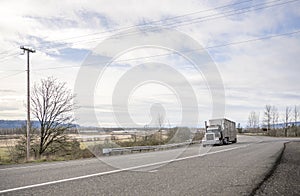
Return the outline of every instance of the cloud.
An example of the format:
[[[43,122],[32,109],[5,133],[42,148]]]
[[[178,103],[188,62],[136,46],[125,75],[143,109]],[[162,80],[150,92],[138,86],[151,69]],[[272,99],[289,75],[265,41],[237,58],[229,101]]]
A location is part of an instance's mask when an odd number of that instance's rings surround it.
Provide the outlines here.
[[[236,15],[179,26],[184,20],[188,23],[194,19],[214,14],[221,14],[232,9],[236,11],[244,6],[251,6],[263,3],[270,5],[271,1],[262,2],[257,0],[220,9],[210,9],[235,2],[230,0],[221,2],[213,1],[165,1],[158,3],[154,1],[98,1],[83,2],[78,0],[70,2],[66,1],[51,1],[46,4],[42,1],[29,2],[12,0],[1,3],[0,12],[0,21],[1,31],[0,42],[1,46],[0,55],[1,68],[0,83],[0,89],[1,98],[0,107],[10,109],[14,105],[18,105],[18,112],[10,113],[9,118],[22,118],[23,112],[22,106],[26,96],[26,77],[25,72],[11,76],[10,75],[26,69],[26,56],[19,56],[19,45],[29,45],[38,51],[30,56],[32,84],[44,77],[53,75],[60,80],[67,82],[69,87],[73,89],[79,68],[85,58],[99,43],[122,29],[133,25],[144,24],[150,21],[161,20],[160,25],[169,24],[167,18],[189,13],[199,12],[183,17],[172,20],[177,30],[187,34],[205,47],[214,46],[288,32],[300,29],[300,13],[298,8],[299,2],[291,3],[259,10],[252,9],[249,13]],[[296,34],[292,36],[276,37],[269,39],[224,47],[212,48],[206,50],[215,62],[220,72],[224,83],[226,96],[226,116],[237,121],[244,122],[251,110],[263,110],[263,106],[268,103],[281,106],[299,104],[300,63],[300,36]],[[210,110],[211,98],[204,79],[189,62],[175,54],[144,59],[139,57],[150,56],[165,53],[169,51],[150,47],[129,50],[121,54],[108,69],[109,76],[97,85],[104,85],[104,91],[96,92],[96,96],[100,98],[96,104],[98,109],[102,109],[109,113],[109,109],[103,106],[110,104],[110,95],[118,78],[128,70],[134,67],[147,62],[156,62],[168,64],[178,71],[189,81],[197,95],[201,110],[200,121],[207,120],[211,116]],[[141,110],[146,109],[152,101],[164,103],[170,102],[170,110],[175,112],[177,102],[169,97],[170,92],[162,91],[152,87],[147,90],[156,92],[147,99],[142,96],[134,99],[132,106],[138,106],[142,105]],[[156,36],[157,42],[168,42],[175,47],[183,50],[187,48],[185,40],[178,40],[170,35]],[[104,50],[108,52],[99,58],[90,59],[98,62],[101,58],[106,60],[119,44],[116,40],[116,44]],[[110,117],[101,116],[105,124],[114,125],[110,121],[112,116],[106,115]],[[177,121],[179,116],[170,115],[170,121]],[[1,111],[0,119],[9,116]],[[19,96],[16,99],[1,96]],[[180,85],[180,81],[175,81],[176,85]],[[157,75],[169,74],[161,72]],[[94,69],[97,65],[89,66]],[[198,10],[212,10],[204,12]],[[110,31],[114,27],[117,31]],[[137,60],[126,61],[133,58]],[[134,38],[127,42],[133,42]],[[139,112],[137,116],[143,114]]]
[[[16,93],[16,91],[15,90],[7,89],[0,89],[0,93]]]
[[[14,111],[20,109],[16,107],[5,106],[1,106],[0,109],[2,112],[5,111]]]

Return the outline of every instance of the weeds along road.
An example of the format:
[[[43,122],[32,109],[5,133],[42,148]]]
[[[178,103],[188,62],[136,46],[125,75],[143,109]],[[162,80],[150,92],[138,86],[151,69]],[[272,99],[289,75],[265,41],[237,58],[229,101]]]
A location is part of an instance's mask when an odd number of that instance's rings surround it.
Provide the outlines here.
[[[286,138],[256,137],[254,136],[238,136],[238,143],[224,146],[217,146],[204,148],[199,145],[192,145],[187,148],[183,148],[161,151],[105,157],[98,159],[77,160],[73,161],[36,164],[28,164],[12,166],[0,166],[0,195],[7,195],[119,195],[229,195],[249,195],[263,179],[268,171],[272,168],[276,160],[282,151],[284,142],[291,140]]]

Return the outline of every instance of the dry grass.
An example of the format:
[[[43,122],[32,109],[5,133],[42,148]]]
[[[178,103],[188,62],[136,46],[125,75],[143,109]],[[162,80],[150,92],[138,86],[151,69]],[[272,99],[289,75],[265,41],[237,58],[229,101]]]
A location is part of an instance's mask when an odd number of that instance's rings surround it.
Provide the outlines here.
[[[15,146],[16,144],[19,140],[19,138],[23,135],[0,135],[0,148],[5,147],[11,146]]]
[[[4,164],[8,162],[9,162],[10,158],[9,157],[9,153],[7,147],[0,147],[0,164]]]

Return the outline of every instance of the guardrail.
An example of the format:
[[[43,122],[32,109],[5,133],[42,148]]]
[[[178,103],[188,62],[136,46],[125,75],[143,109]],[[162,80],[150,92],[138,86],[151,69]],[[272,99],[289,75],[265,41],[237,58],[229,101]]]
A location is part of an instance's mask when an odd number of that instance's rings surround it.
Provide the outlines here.
[[[135,146],[131,147],[115,148],[103,148],[102,151],[103,154],[106,155],[120,154],[136,152],[148,151],[152,150],[155,151],[160,150],[164,150],[168,149],[181,147],[198,143],[201,143],[201,141],[190,141],[192,142],[187,142],[170,144],[153,146]]]

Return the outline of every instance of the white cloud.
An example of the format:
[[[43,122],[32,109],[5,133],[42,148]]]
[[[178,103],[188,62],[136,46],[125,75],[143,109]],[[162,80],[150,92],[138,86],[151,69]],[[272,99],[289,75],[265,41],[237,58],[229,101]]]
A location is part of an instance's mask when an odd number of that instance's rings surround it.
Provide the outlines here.
[[[166,18],[221,6],[220,2],[212,1],[163,1],[158,3],[154,1],[95,1],[83,2],[79,0],[75,1],[13,1],[1,2],[0,11],[0,21],[1,31],[0,42],[1,46],[0,55],[0,93],[6,89],[12,89],[16,91],[15,98],[1,95],[0,107],[17,106],[18,109],[10,112],[1,109],[0,118],[10,119],[23,118],[24,112],[23,103],[26,97],[25,87],[26,81],[25,72],[18,74],[21,70],[25,70],[26,57],[17,55],[20,51],[19,46],[22,44],[31,46],[37,49],[37,53],[31,54],[32,84],[41,78],[53,75],[63,81],[67,81],[69,87],[73,88],[79,67],[84,59],[72,58],[72,55],[66,55],[62,48],[69,49],[85,49],[74,54],[90,50],[103,40],[114,33],[106,31],[112,28],[118,29],[150,21],[161,20]],[[297,34],[291,37],[278,37],[266,40],[219,48],[208,49],[208,51],[218,67],[224,82],[226,93],[226,116],[243,123],[251,109],[257,110],[266,104],[271,103],[280,107],[297,104],[300,90],[299,68],[300,36]],[[227,43],[241,41],[281,33],[294,31],[300,28],[299,21],[300,15],[297,2],[271,8],[258,10],[243,14],[176,27],[180,31],[184,32],[206,47]],[[195,91],[199,93],[199,105],[201,109],[200,122],[208,119],[211,114],[211,107],[204,107],[210,103],[209,91],[203,85],[203,78],[197,73],[195,74],[191,66],[182,59],[172,56],[144,59],[129,62],[121,61],[116,64],[115,71],[122,73],[127,69],[142,63],[154,61],[166,63],[175,67],[191,82]],[[149,49],[129,51],[121,56],[119,60],[163,53],[168,51]],[[197,17],[220,13],[233,8],[223,8],[188,16],[187,20]],[[97,104],[98,109],[105,105],[109,104],[109,96],[100,95],[101,99]],[[107,94],[113,90],[113,82],[117,77],[111,75],[105,82],[112,85],[106,86]],[[184,46],[186,40],[179,40],[173,39],[172,44]],[[164,102],[165,97],[154,94],[153,100]],[[101,117],[106,125],[114,125],[107,117]],[[160,41],[172,40],[171,37],[156,37]],[[134,102],[143,104],[143,98],[139,99],[133,97]],[[245,5],[253,5],[263,3],[257,0]],[[73,68],[46,69],[46,68],[69,66]],[[222,1],[222,5],[236,2],[235,1]],[[164,94],[165,92],[157,91],[152,86],[153,92]],[[240,4],[235,7],[236,10],[244,4]],[[175,106],[177,101],[169,100]],[[173,115],[172,119],[179,119]],[[176,21],[181,22],[180,17]],[[115,47],[111,47],[112,52]],[[7,77],[12,74],[17,75]]]

